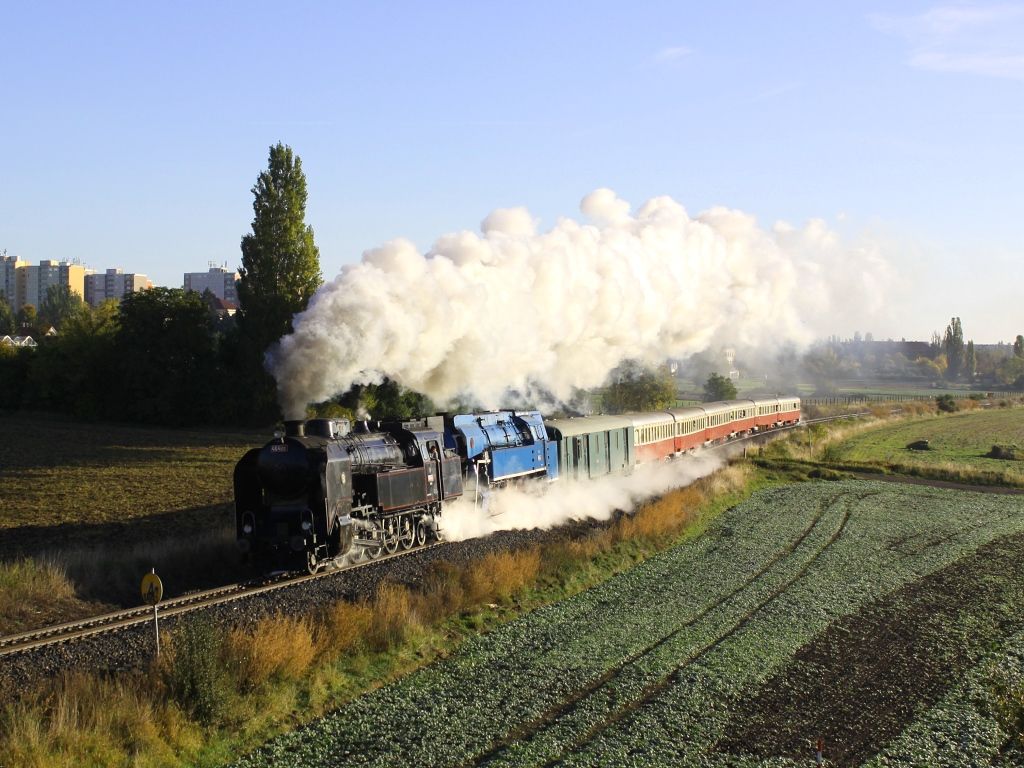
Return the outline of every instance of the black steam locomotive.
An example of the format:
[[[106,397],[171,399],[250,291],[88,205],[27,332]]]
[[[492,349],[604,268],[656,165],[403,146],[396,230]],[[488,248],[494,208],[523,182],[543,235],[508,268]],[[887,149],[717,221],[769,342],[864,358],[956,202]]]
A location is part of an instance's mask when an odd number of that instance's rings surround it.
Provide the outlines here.
[[[461,460],[451,448],[445,448],[443,417],[431,417],[419,420],[362,422],[353,431],[348,420],[318,419],[286,422],[286,430],[261,448],[251,450],[238,462],[234,473],[237,537],[241,548],[259,570],[306,568],[311,574],[333,560],[378,556],[423,543],[437,532],[437,520],[444,502],[463,494]]]

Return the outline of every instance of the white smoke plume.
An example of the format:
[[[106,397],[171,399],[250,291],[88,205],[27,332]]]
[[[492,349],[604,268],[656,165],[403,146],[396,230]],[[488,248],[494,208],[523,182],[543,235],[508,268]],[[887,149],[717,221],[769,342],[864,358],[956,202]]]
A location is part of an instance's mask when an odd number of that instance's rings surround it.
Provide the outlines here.
[[[394,240],[365,253],[360,263],[346,266],[333,281],[323,285],[294,323],[294,331],[268,353],[268,366],[276,378],[286,417],[300,417],[308,403],[322,401],[359,383],[377,383],[385,376],[444,405],[461,396],[491,409],[507,404],[510,391],[520,393],[519,403],[542,391],[566,402],[575,388],[597,387],[616,366],[630,358],[649,364],[686,357],[715,345],[766,348],[785,342],[806,343],[821,329],[812,324],[844,305],[869,315],[880,306],[889,268],[874,250],[847,247],[819,220],[799,229],[780,223],[768,231],[742,212],[717,207],[692,218],[673,198],[656,197],[635,211],[609,189],[598,189],[584,198],[580,207],[589,224],[561,218],[549,231],[539,232],[527,209],[498,209],[483,221],[480,234],[466,231],[442,236],[425,255],[407,240]]]
[[[500,530],[531,529],[548,529],[570,521],[586,519],[607,520],[616,510],[631,511],[640,502],[675,488],[683,487],[723,466],[724,457],[717,454],[702,453],[673,461],[639,465],[630,476],[608,476],[585,482],[562,480],[501,489],[491,494],[486,510],[477,507],[470,492],[456,503],[445,508],[440,520],[441,533],[445,540],[454,541],[485,536]]]

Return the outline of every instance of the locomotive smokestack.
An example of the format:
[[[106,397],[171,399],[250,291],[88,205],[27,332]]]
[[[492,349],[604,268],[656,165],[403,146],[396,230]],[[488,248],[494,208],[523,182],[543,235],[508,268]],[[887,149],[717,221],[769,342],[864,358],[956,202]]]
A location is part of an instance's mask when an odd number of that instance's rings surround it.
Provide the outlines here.
[[[305,421],[300,419],[298,420],[287,420],[284,422],[285,428],[285,435],[291,437],[301,437],[305,436]]]

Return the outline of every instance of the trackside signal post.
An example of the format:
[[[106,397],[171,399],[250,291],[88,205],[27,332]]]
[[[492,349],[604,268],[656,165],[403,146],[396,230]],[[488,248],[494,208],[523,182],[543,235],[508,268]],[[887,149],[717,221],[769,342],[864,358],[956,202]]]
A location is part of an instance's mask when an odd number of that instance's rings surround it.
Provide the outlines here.
[[[163,591],[163,586],[161,581],[155,572],[155,568],[153,568],[150,573],[145,575],[142,580],[141,587],[141,592],[144,602],[153,606],[155,638],[156,640],[156,652],[159,657],[160,651],[160,644],[158,618],[158,603],[162,599]]]

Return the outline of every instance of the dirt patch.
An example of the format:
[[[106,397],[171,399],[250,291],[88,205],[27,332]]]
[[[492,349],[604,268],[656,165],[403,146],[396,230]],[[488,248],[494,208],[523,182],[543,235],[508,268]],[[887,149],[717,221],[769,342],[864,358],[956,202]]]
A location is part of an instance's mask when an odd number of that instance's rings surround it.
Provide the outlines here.
[[[837,622],[797,652],[791,665],[760,687],[757,693],[737,703],[718,750],[732,753],[807,759],[817,738],[826,740],[826,757],[836,765],[860,765],[901,732],[920,711],[934,704],[983,653],[1024,621],[1012,607],[1012,594],[1024,588],[1024,574],[1019,566],[1024,552],[1024,534],[995,540],[969,556],[894,593]]]

